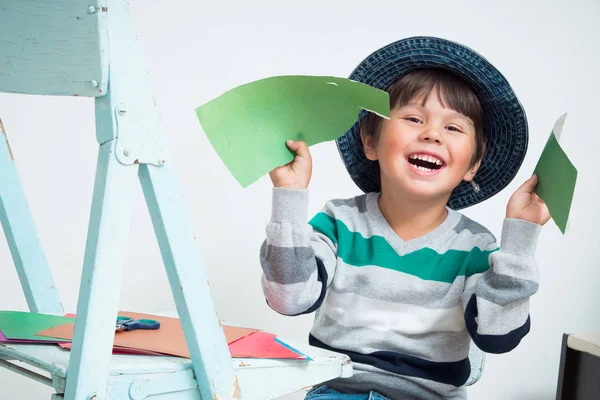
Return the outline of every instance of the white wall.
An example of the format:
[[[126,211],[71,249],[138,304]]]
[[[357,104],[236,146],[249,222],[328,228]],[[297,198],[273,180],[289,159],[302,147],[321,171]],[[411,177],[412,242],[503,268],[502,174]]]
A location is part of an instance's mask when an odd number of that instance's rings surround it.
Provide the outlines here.
[[[580,172],[569,233],[564,237],[550,221],[538,241],[541,288],[531,301],[532,332],[513,353],[488,357],[485,375],[470,391],[471,399],[538,400],[554,398],[562,333],[600,329],[600,293],[597,288],[600,277],[600,249],[597,164],[600,133],[597,121],[600,98],[600,25],[600,4],[597,0],[554,1],[451,1],[313,1],[291,2],[262,0],[230,2],[178,0],[131,0],[157,99],[176,160],[219,312],[224,320],[266,330],[305,342],[312,316],[285,318],[268,309],[260,291],[258,252],[270,212],[271,186],[267,176],[244,191],[229,174],[203,134],[193,109],[232,87],[270,75],[299,74],[346,76],[370,51],[397,39],[414,35],[433,35],[459,41],[477,50],[496,65],[510,81],[528,113],[531,135],[529,152],[521,171],[510,187],[486,203],[465,211],[499,235],[507,198],[532,171],[556,117],[569,111],[562,142]],[[96,158],[92,100],[77,98],[48,98],[0,94],[0,115],[8,132],[24,186],[66,310],[75,311]],[[143,199],[139,190],[132,223],[130,246],[123,278],[138,285],[123,285],[121,309],[159,311],[174,307]],[[353,196],[359,192],[346,174],[333,143],[315,146],[310,212],[317,212],[328,198]],[[0,309],[25,310],[26,306],[6,243],[0,239],[0,265],[5,266],[0,285]],[[0,369],[1,399],[48,399],[49,389]]]

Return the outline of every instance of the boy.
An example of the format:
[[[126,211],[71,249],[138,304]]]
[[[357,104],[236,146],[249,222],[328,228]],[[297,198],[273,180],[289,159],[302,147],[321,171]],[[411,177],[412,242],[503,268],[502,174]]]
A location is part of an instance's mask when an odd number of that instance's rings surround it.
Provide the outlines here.
[[[362,112],[356,125],[337,141],[338,149],[353,180],[367,194],[346,200],[332,200],[306,225],[309,180],[312,166],[309,150],[303,142],[286,143],[297,155],[292,162],[269,173],[274,184],[272,216],[261,252],[264,292],[269,305],[281,314],[296,315],[319,310],[309,337],[309,344],[349,355],[354,363],[354,376],[347,379],[335,379],[308,392],[306,399],[466,399],[465,384],[470,372],[468,353],[471,340],[485,352],[500,353],[511,351],[530,330],[528,300],[538,289],[538,280],[534,257],[537,236],[549,217],[547,207],[534,192],[536,177],[529,178],[512,196],[507,207],[500,249],[490,231],[454,210],[480,203],[505,187],[515,177],[527,148],[527,124],[524,111],[506,80],[491,64],[469,48],[439,38],[416,37],[395,42],[373,53],[356,68],[350,78],[390,92],[391,120]]]

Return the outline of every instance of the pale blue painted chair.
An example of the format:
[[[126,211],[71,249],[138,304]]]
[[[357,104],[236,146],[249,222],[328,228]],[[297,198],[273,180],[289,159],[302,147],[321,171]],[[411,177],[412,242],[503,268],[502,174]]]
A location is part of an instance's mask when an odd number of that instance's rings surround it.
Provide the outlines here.
[[[55,388],[54,400],[155,399],[270,399],[329,379],[352,374],[348,357],[305,346],[295,345],[315,358],[310,362],[267,360],[231,359],[210,292],[201,259],[159,118],[126,0],[1,0],[0,5],[0,92],[95,97],[96,133],[99,151],[92,206],[77,311],[73,348],[70,353],[53,346],[0,344],[0,365]],[[191,356],[191,361],[183,358],[111,355],[121,273],[128,235],[134,188],[138,182],[142,186]],[[0,136],[0,217],[30,311],[61,314],[63,310],[22,190],[8,141]],[[41,369],[43,373],[34,372],[13,360]]]
[[[481,377],[483,373],[484,369],[486,356],[484,352],[479,349],[472,341],[471,344],[469,354],[469,359],[471,366],[471,372],[470,376],[467,381],[466,386],[470,386],[476,383]]]

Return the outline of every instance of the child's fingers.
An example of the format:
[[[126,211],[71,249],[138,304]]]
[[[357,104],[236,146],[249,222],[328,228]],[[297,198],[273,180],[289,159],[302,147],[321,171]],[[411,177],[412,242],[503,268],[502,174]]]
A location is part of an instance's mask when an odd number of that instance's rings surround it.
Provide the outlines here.
[[[518,192],[528,193],[532,193],[534,190],[538,182],[537,175],[535,175],[535,174],[531,177],[521,185],[517,191]]]
[[[304,158],[309,159],[311,158],[310,153],[308,149],[308,147],[304,141],[297,141],[287,140],[286,144],[290,150],[296,152],[297,156]]]

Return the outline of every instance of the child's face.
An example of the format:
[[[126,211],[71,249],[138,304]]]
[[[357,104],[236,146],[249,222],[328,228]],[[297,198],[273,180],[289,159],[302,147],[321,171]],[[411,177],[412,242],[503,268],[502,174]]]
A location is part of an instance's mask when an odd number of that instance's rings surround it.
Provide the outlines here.
[[[472,157],[475,149],[475,131],[472,121],[467,117],[449,108],[443,107],[434,89],[423,105],[423,96],[414,99],[404,106],[391,110],[391,119],[383,121],[379,138],[376,144],[371,136],[364,139],[366,157],[371,160],[380,160],[382,190],[399,191],[418,200],[430,200],[448,198],[455,187],[463,180],[472,180],[479,164],[471,166]]]

